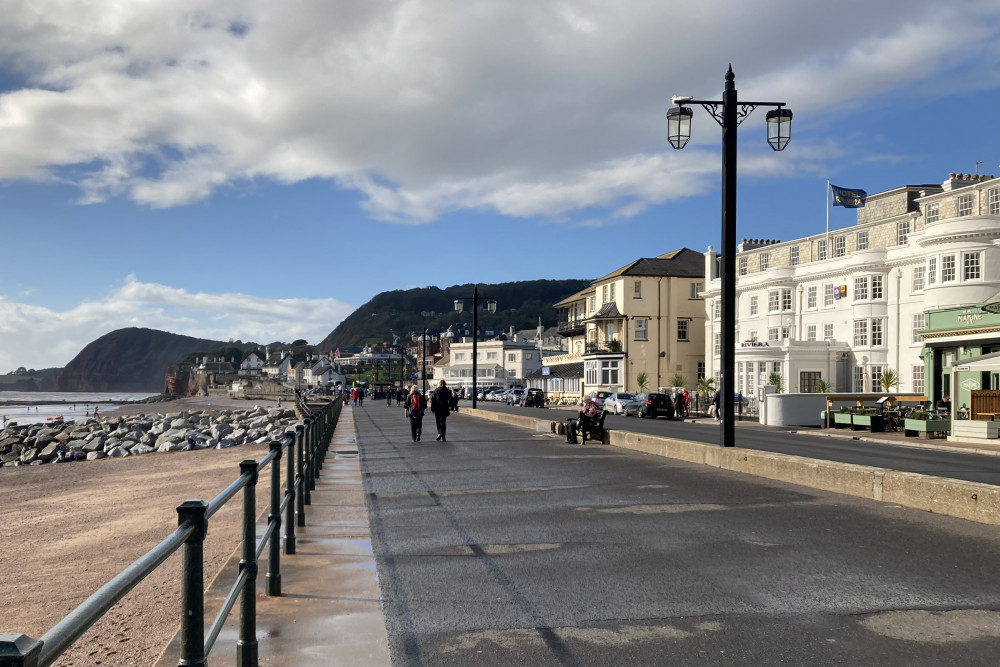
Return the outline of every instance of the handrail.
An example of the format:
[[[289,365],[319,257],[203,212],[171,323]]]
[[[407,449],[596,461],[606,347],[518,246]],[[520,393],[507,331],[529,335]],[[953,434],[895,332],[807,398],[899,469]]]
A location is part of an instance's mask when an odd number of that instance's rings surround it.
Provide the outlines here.
[[[240,463],[240,476],[207,504],[199,500],[189,500],[178,506],[178,527],[157,545],[110,580],[37,640],[20,633],[0,633],[0,667],[49,667],[102,616],[174,553],[183,547],[181,594],[180,664],[206,666],[205,656],[209,654],[237,600],[241,600],[239,638],[236,644],[237,667],[256,667],[258,663],[255,600],[258,561],[265,548],[269,546],[266,595],[280,596],[280,549],[282,516],[286,515],[285,554],[295,554],[294,523],[304,527],[308,492],[318,475],[341,410],[341,401],[332,401],[313,413],[280,441],[271,441],[269,452],[260,461],[246,460]],[[240,571],[218,614],[206,631],[204,613],[203,543],[209,519],[240,490],[244,490],[242,520],[243,537]],[[256,507],[255,490],[259,473],[269,467],[271,471],[268,524],[259,541],[255,541]],[[283,498],[281,494],[281,455],[286,448],[288,455]],[[298,514],[298,521],[293,521],[293,513]]]

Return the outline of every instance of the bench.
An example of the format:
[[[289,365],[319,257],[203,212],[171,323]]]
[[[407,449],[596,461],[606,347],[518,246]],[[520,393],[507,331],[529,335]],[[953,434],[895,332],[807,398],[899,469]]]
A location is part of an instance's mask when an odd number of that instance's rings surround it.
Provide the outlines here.
[[[580,419],[578,426],[578,431],[581,437],[581,444],[586,444],[588,437],[592,440],[597,440],[604,444],[606,431],[604,427],[604,423],[607,413],[602,411],[596,420]]]

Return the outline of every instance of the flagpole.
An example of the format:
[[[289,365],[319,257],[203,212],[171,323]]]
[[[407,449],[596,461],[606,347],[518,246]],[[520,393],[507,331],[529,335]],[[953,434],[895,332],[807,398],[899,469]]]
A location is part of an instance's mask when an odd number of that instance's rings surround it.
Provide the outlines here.
[[[829,244],[830,222],[830,210],[831,206],[830,201],[830,181],[827,179],[825,195],[826,203],[826,241],[827,257],[831,257],[831,249]]]

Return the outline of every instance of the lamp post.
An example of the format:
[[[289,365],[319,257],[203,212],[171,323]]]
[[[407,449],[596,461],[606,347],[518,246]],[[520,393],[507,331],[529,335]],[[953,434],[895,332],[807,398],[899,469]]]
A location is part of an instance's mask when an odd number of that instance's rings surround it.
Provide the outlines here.
[[[426,327],[423,331],[422,342],[421,376],[422,378],[422,392],[425,396],[427,392],[426,365],[426,357],[427,353],[426,348],[427,330]]]
[[[722,413],[721,447],[735,447],[734,416],[736,324],[736,204],[737,182],[737,132],[739,124],[758,106],[775,107],[766,114],[767,139],[773,150],[782,151],[790,139],[791,110],[785,108],[785,103],[771,102],[739,102],[734,82],[735,76],[730,65],[725,77],[725,88],[721,101],[708,101],[676,96],[671,101],[676,105],[667,112],[669,142],[676,149],[682,149],[690,138],[692,110],[684,104],[698,104],[711,114],[722,128],[722,251],[721,273],[722,293],[721,313],[722,319],[721,346],[720,409]]]
[[[461,313],[464,309],[464,300],[471,298],[473,302],[473,337],[472,360],[472,406],[475,410],[477,406],[477,357],[478,351],[477,347],[478,335],[478,315],[479,305],[478,285],[475,285],[473,297],[461,297],[454,301],[454,305],[455,311]],[[487,298],[486,301],[487,308],[490,313],[495,313],[497,304],[495,299]]]

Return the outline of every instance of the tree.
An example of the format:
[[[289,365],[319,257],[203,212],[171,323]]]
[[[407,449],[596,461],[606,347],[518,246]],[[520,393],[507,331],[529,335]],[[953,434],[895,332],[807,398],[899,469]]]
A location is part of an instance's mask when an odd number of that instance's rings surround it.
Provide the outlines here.
[[[698,379],[697,388],[697,392],[698,394],[707,398],[709,395],[714,393],[714,378],[705,377]]]
[[[686,381],[686,377],[678,373],[673,376],[672,381],[672,386],[677,387],[685,387],[687,383]]]
[[[782,393],[782,377],[779,373],[773,372],[768,375],[768,384],[776,387],[776,393]]]
[[[646,392],[648,389],[648,375],[644,372],[640,372],[636,377],[637,388],[639,392]]]
[[[815,393],[829,393],[829,388],[828,383],[822,379],[818,379],[815,384]]]
[[[894,386],[898,387],[899,383],[899,378],[897,373],[891,368],[886,368],[882,373],[879,379],[879,382],[884,392],[889,393]]]

